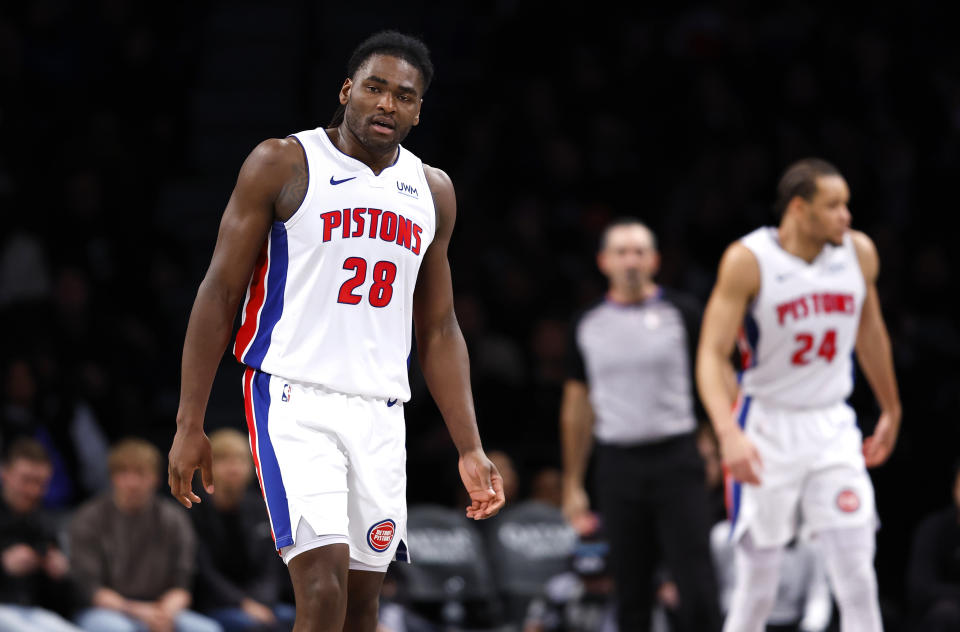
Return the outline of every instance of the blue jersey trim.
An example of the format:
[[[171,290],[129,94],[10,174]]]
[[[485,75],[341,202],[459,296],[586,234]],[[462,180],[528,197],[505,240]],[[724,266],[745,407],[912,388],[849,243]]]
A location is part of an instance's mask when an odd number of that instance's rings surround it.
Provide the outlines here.
[[[742,483],[734,479],[732,489],[732,503],[730,520],[731,522],[731,528],[730,533],[732,534],[736,525],[740,510],[742,489]],[[737,421],[741,429],[745,429],[745,426],[752,398],[749,396],[745,396],[742,403],[738,416]]]
[[[283,313],[285,285],[289,261],[286,226],[279,222],[274,222],[270,235],[269,266],[266,293],[260,315],[260,320],[256,335],[244,357],[245,364],[256,368],[260,367],[269,348],[272,332]]]
[[[746,339],[751,351],[751,362],[750,367],[743,368],[750,368],[757,365],[757,355],[759,339],[759,327],[755,318],[749,312],[744,316],[743,328]]]
[[[269,435],[268,424],[270,401],[269,383],[272,376],[268,374],[256,370],[251,387],[260,463],[260,473],[262,478],[264,495],[269,511],[277,549],[294,544],[287,498],[277,458]]]

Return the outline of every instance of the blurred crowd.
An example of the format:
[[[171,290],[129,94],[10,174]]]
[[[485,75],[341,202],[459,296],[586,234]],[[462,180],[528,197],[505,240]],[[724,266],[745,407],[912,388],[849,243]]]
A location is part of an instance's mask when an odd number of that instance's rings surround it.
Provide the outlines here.
[[[458,316],[470,349],[478,417],[486,447],[510,455],[518,475],[518,499],[540,494],[559,464],[558,412],[569,318],[604,291],[594,263],[599,230],[616,215],[637,215],[657,233],[664,264],[658,281],[706,299],[721,251],[731,240],[772,219],[769,208],[777,175],[791,160],[814,154],[836,163],[851,185],[853,224],[876,240],[881,258],[879,290],[893,345],[905,416],[900,441],[891,462],[873,473],[881,519],[877,563],[881,595],[892,609],[908,609],[909,540],[923,517],[950,503],[960,432],[957,422],[960,343],[956,303],[958,255],[947,230],[960,158],[960,63],[943,3],[922,1],[897,11],[875,7],[867,14],[802,2],[777,7],[741,2],[661,6],[554,16],[548,29],[538,7],[508,0],[471,13],[425,0],[378,14],[367,6],[325,6],[305,0],[215,3],[39,0],[0,8],[0,299],[2,391],[0,447],[5,453],[20,436],[40,441],[53,466],[44,506],[65,515],[109,490],[108,450],[135,435],[165,454],[173,434],[179,387],[179,354],[192,300],[212,251],[218,221],[243,158],[260,140],[328,123],[349,50],[374,28],[393,27],[422,36],[432,49],[437,75],[407,147],[451,175],[460,208],[450,254]],[[455,451],[413,362],[413,399],[407,406],[410,503],[454,504],[458,496]],[[243,429],[239,365],[226,355],[212,393],[207,430]],[[869,391],[860,375],[852,401],[867,432],[876,419]]]

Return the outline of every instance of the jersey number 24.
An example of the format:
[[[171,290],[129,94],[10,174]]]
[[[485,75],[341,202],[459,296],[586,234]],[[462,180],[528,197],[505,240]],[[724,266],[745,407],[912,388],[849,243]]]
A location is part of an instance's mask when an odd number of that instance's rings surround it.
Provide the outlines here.
[[[828,329],[817,347],[814,358],[809,356],[814,346],[816,341],[813,334],[809,333],[799,333],[795,335],[795,340],[799,345],[793,354],[792,359],[792,365],[806,365],[818,356],[824,358],[828,363],[832,361],[836,353],[836,330]]]

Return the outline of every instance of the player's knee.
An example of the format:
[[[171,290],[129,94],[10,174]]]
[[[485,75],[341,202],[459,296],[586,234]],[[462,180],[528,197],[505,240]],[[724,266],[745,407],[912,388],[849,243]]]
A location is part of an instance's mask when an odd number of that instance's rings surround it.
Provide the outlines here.
[[[329,616],[329,613],[342,612],[346,605],[347,595],[346,586],[335,573],[318,573],[306,580],[301,591],[305,602],[301,605],[298,598],[298,616],[302,611],[309,616],[324,615]]]
[[[871,561],[863,559],[851,559],[846,567],[839,571],[835,568],[831,575],[831,585],[843,620],[851,623],[850,630],[877,630],[881,629],[876,576]]]
[[[853,552],[845,555],[841,555],[829,562],[828,567],[834,592],[840,605],[864,605],[872,603],[876,600],[878,592],[876,578],[871,556]]]
[[[750,572],[738,575],[736,589],[733,598],[735,602],[734,607],[744,621],[764,621],[772,610],[775,604],[778,585],[778,567],[765,564],[750,565]]]
[[[746,588],[743,600],[743,610],[748,613],[749,620],[765,620],[772,610],[775,603],[776,595],[776,584],[773,589],[769,589],[769,584],[764,584],[756,581]]]

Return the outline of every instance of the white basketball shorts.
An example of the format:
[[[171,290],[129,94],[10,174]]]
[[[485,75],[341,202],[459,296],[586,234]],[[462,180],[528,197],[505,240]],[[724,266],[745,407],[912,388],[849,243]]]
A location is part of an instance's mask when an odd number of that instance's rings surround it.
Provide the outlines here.
[[[245,408],[253,460],[268,511],[276,549],[294,546],[300,520],[304,519],[318,536],[342,536],[349,544],[351,563],[360,562],[359,567],[386,567],[392,559],[406,560],[406,475],[405,427],[402,402],[346,394],[247,368],[243,378]]]
[[[796,536],[806,537],[826,529],[852,527],[871,523],[878,524],[872,483],[866,469],[862,453],[862,438],[853,409],[843,402],[825,408],[809,409],[786,409],[769,406],[754,398],[741,396],[735,411],[739,423],[758,450],[763,463],[760,485],[744,484],[727,475],[727,507],[733,525],[731,535],[736,541],[749,531],[757,547],[783,546]]]

